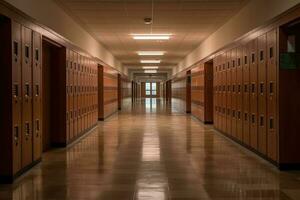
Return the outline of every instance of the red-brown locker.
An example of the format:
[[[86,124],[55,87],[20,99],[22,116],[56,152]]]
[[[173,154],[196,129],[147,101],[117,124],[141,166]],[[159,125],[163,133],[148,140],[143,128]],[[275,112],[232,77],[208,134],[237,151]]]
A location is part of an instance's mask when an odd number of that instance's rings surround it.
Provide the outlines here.
[[[243,92],[242,88],[243,78],[243,65],[242,61],[243,53],[243,47],[241,46],[237,48],[237,52],[236,67],[237,71],[236,84],[236,121],[237,119],[236,131],[238,140],[243,141],[243,122],[242,118],[243,106]]]
[[[227,72],[225,64],[225,58],[222,54],[220,57],[220,65],[222,72],[221,70],[222,76],[222,130],[225,134],[227,131],[226,121],[227,117],[226,119],[227,100],[226,81],[227,83]]]
[[[267,150],[267,145],[266,114],[266,107],[267,109],[266,102],[266,34],[263,35],[259,37],[258,38],[258,151],[263,154],[266,154]]]
[[[32,123],[33,129],[33,160],[36,161],[40,159],[42,155],[42,96],[41,91],[42,85],[41,86],[42,77],[41,50],[42,40],[42,35],[36,32],[33,32],[32,37],[33,35],[33,48],[32,57],[33,63],[32,70],[33,92],[33,125]]]
[[[214,58],[213,63],[213,89],[214,87],[213,96],[213,100],[214,116],[213,114],[214,118],[214,126],[217,127],[217,103],[218,105],[217,100],[217,73],[216,58]]]
[[[232,89],[231,108],[232,112],[231,119],[231,128],[232,136],[235,138],[237,138],[237,70],[236,63],[237,49],[235,48],[231,50],[231,64],[232,78],[231,76]]]
[[[243,91],[243,135],[243,142],[248,145],[250,145],[250,116],[250,102],[249,104],[250,98],[249,87],[250,83],[249,78],[250,77],[249,72],[250,74],[249,67],[249,44],[247,44],[244,46],[243,53],[243,87],[242,85]]]
[[[226,85],[227,94],[226,105],[226,132],[228,135],[232,135],[231,117],[232,101],[232,90],[231,92],[232,85],[231,87],[232,81],[232,69],[231,58],[231,54],[229,50],[225,55],[224,53],[225,61],[226,62],[224,62],[227,74]]]
[[[21,67],[21,25],[13,21],[12,21],[11,25],[12,43],[12,89],[13,87],[12,94],[13,98],[12,99],[12,108],[13,128],[12,126],[13,133],[12,138],[13,136],[13,143],[12,147],[13,155],[12,161],[13,159],[13,174],[15,174],[22,169],[22,148],[21,144],[22,140],[22,114],[21,116],[22,110],[22,98],[21,93],[22,83],[21,78],[22,74]]]
[[[258,119],[257,112],[257,72],[257,39],[255,39],[250,42],[250,69],[250,117],[250,143],[251,147],[257,150],[258,148],[258,142],[257,123]]]
[[[69,88],[70,86],[69,95],[69,138],[72,139],[74,138],[74,72],[73,59],[74,55],[73,51],[69,50],[69,59],[68,63],[69,67]]]
[[[82,74],[83,63],[83,59],[81,55],[79,53],[78,55],[78,62],[77,66],[78,78],[78,105],[78,134],[80,134],[83,130],[82,131],[83,126],[81,125],[83,125],[82,106],[82,80],[83,72]]]
[[[267,156],[271,159],[275,161],[278,161],[278,149],[277,116],[277,69],[278,71],[277,62],[277,30],[273,30],[267,33],[267,123]]]
[[[87,130],[89,127],[89,99],[90,91],[89,84],[90,78],[89,71],[90,63],[88,58],[86,58],[86,78],[85,85],[86,89],[85,102],[86,111],[85,116],[85,126]]]
[[[69,63],[70,59],[70,53],[69,49],[66,49],[66,133],[67,141],[71,140],[70,139],[70,67]]]
[[[32,132],[33,134],[32,125],[32,112],[33,106],[32,108],[33,103],[32,94],[32,31],[26,27],[22,27],[22,98],[23,96],[22,103],[22,166],[23,168],[27,166],[32,163],[33,159],[32,146],[33,146],[32,139]]]
[[[79,91],[78,86],[78,55],[75,51],[73,54],[73,61],[74,79],[73,81],[74,85],[74,103],[73,107],[74,111],[74,117],[73,115],[74,121],[74,134],[73,136],[74,138],[77,137],[78,133],[78,89]]]
[[[219,79],[218,72],[218,67],[217,58],[218,57],[214,58],[213,63],[214,61],[214,89],[215,87],[214,92],[214,102],[215,118],[214,127],[215,125],[216,129],[219,129],[219,107],[218,102],[219,104],[218,97],[219,86],[218,84],[219,82],[218,77]]]

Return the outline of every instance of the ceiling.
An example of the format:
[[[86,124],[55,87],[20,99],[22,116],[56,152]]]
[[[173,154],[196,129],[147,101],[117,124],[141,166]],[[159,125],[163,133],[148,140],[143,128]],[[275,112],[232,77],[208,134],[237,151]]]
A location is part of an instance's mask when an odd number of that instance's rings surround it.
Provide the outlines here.
[[[139,69],[143,66],[139,62],[141,57],[136,54],[136,51],[149,50],[155,50],[166,51],[165,56],[153,57],[145,56],[142,58],[161,58],[162,62],[160,65],[163,68],[169,68],[175,66],[189,53],[199,45],[202,41],[223,24],[240,9],[249,0],[153,0],[153,25],[145,25],[143,19],[146,17],[152,17],[152,0],[55,0],[88,31],[106,47],[124,66]],[[130,34],[135,33],[151,33],[151,28],[153,33],[169,33],[173,35],[169,41],[141,41],[133,40]]]

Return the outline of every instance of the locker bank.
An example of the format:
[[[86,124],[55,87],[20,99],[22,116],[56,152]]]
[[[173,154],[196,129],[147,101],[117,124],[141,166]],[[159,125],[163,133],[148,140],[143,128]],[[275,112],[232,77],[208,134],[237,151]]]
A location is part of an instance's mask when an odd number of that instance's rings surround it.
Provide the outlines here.
[[[148,200],[191,199],[219,200],[223,199],[296,200],[300,199],[300,109],[300,0],[230,0],[216,1],[188,0],[184,1],[172,0],[101,0],[97,1],[71,0],[0,0],[0,94],[0,199],[10,200],[33,199],[103,199],[107,200],[124,199]]]

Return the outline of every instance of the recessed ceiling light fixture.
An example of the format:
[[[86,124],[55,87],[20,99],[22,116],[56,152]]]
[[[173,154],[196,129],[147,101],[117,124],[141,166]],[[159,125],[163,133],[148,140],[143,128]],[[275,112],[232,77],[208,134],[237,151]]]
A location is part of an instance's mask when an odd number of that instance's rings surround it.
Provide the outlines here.
[[[144,70],[144,73],[157,73],[157,70]]]
[[[141,68],[146,69],[158,69],[160,67],[156,66],[144,66]]]
[[[161,62],[161,60],[142,60],[139,62],[144,63],[153,63],[157,64]]]
[[[165,52],[163,51],[138,51],[137,54],[141,56],[160,56],[165,54]]]
[[[138,40],[169,40],[172,34],[131,34],[133,38],[133,39]]]

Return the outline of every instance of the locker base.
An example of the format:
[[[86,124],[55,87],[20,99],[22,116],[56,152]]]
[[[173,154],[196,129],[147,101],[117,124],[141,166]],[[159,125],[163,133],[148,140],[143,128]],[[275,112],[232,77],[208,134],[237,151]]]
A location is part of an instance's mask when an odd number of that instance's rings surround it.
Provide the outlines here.
[[[105,117],[99,117],[98,119],[99,121],[103,121],[108,118],[117,113],[118,111],[119,110],[115,111],[114,112],[110,114]]]
[[[213,121],[203,121],[194,115],[192,115],[192,117],[204,124],[212,125],[213,123]]]
[[[67,147],[72,145],[78,141],[79,141],[88,135],[92,129],[94,129],[97,125],[97,123],[95,123],[95,124],[80,134],[76,137],[72,139],[66,144],[65,145],[64,147]]]
[[[2,176],[0,176],[0,184],[11,184],[18,178],[25,173],[31,169],[36,165],[42,161],[42,158],[41,158],[37,160],[32,163],[26,167],[22,169],[14,175]]]
[[[300,170],[300,163],[286,164],[280,163],[282,164],[278,164],[278,169],[281,170]]]
[[[97,126],[97,123],[95,124],[89,128],[84,131],[74,138],[69,140],[69,141],[57,143],[56,141],[56,143],[52,143],[51,146],[55,148],[65,148],[71,145],[75,142],[82,139],[84,137],[89,134],[89,132]]]
[[[278,168],[280,170],[287,170],[289,169],[282,168],[279,166],[281,165],[276,162],[277,161],[272,160],[265,155],[261,153],[252,147],[244,143],[229,135],[220,130],[215,127],[214,128],[214,129],[226,137],[232,140],[238,144],[242,146],[248,150],[251,151],[263,159],[267,161],[271,164]],[[299,170],[300,168],[300,163],[298,168]],[[296,168],[295,168],[293,169],[298,169]],[[293,165],[292,163],[291,165]]]

